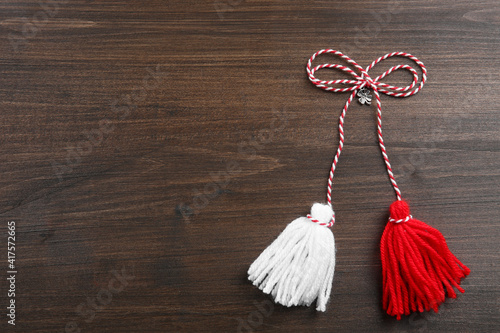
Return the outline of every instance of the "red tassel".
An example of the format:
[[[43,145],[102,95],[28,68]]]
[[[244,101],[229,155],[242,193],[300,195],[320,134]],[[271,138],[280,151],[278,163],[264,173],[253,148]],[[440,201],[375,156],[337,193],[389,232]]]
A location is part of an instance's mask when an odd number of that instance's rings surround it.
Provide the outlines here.
[[[429,311],[431,308],[438,313],[438,306],[445,301],[445,290],[449,298],[457,298],[453,287],[457,288],[463,294],[464,290],[459,286],[460,280],[470,273],[470,269],[461,263],[450,251],[442,234],[436,229],[411,217],[408,204],[401,200],[397,200],[390,207],[390,219],[386,226],[381,239],[381,255],[383,278],[383,307],[389,315],[397,316],[398,321],[403,314],[407,315],[415,311]]]

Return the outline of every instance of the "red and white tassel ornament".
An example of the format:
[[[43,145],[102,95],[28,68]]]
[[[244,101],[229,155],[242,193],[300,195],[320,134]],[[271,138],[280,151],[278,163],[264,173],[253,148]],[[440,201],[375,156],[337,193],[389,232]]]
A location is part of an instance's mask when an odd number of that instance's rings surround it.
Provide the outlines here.
[[[248,271],[250,281],[264,292],[272,295],[275,302],[286,306],[301,305],[309,305],[316,299],[316,311],[326,311],[326,307],[331,291],[335,265],[335,246],[333,233],[329,229],[335,222],[335,216],[332,207],[332,201],[331,197],[334,173],[344,145],[344,120],[351,98],[346,104],[339,118],[339,144],[330,171],[327,189],[327,204],[314,204],[311,209],[311,214],[297,219],[290,223],[280,235],[254,262]]]
[[[465,291],[459,286],[460,280],[469,274],[470,270],[457,259],[450,251],[442,234],[436,229],[412,217],[407,203],[402,200],[396,200],[390,207],[390,218],[383,233],[380,246],[383,277],[383,307],[389,315],[397,316],[398,321],[404,315],[417,311],[422,312],[432,309],[438,313],[438,306],[445,301],[445,295],[452,298],[457,298],[453,286],[463,293]]]
[[[306,217],[300,217],[291,222],[272,244],[264,250],[261,254],[253,263],[248,270],[249,280],[265,293],[272,295],[276,303],[286,306],[304,305],[309,306],[316,300],[316,309],[324,312],[330,295],[335,265],[335,244],[333,234],[328,227],[332,225],[334,213],[330,205],[317,203],[311,207],[311,214]]]
[[[414,311],[438,311],[438,306],[445,300],[445,296],[456,298],[453,286],[461,292],[465,291],[459,286],[460,280],[469,274],[470,270],[457,259],[450,251],[443,236],[439,231],[412,217],[406,202],[402,200],[401,193],[394,177],[382,136],[382,119],[380,93],[395,97],[409,97],[420,91],[427,79],[427,72],[423,63],[412,55],[404,52],[395,52],[384,55],[373,62],[365,69],[347,56],[336,50],[329,49],[319,51],[312,56],[307,65],[307,73],[312,83],[324,90],[334,92],[352,92],[344,107],[341,118],[341,125],[348,107],[356,95],[361,104],[371,104],[371,96],[368,89],[372,89],[376,99],[377,111],[377,132],[381,151],[390,181],[394,189],[397,199],[390,207],[390,217],[381,240],[381,256],[383,276],[383,307],[387,313],[400,319],[402,315],[407,315]],[[381,61],[394,56],[406,57],[415,62],[421,69],[422,77],[419,84],[418,72],[409,65],[395,65],[374,79],[369,76],[368,71]],[[394,71],[405,68],[413,77],[413,82],[405,87],[392,86],[379,81]],[[356,68],[362,75],[357,74],[350,67],[334,64],[324,64],[312,67],[311,62],[320,54],[330,54],[338,56]],[[314,73],[323,68],[337,69],[353,76],[354,80],[341,79],[326,81],[317,79]],[[351,85],[351,87],[341,88],[334,86],[336,84]],[[343,143],[343,127],[339,126],[339,132]]]

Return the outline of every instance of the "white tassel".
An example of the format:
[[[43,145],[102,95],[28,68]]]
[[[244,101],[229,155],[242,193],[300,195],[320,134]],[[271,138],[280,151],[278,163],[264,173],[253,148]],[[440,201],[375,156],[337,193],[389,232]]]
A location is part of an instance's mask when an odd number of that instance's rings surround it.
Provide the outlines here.
[[[311,218],[320,222],[316,223],[307,217],[300,217],[291,222],[272,244],[266,248],[250,267],[248,271],[250,281],[265,293],[272,295],[275,302],[286,306],[309,305],[316,300],[316,310],[325,311],[331,290],[335,264],[335,244],[333,234],[329,228],[318,223],[329,223],[334,213],[331,207],[325,204],[315,203],[311,209]]]

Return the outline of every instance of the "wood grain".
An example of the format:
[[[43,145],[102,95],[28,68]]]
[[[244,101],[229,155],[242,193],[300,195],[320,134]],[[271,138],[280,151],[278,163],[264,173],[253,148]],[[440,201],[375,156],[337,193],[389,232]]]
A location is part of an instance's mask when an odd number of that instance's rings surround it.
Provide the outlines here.
[[[499,94],[500,8],[497,1],[242,1],[21,1],[0,3],[0,119],[0,170],[1,282],[2,332],[375,332],[498,332],[500,328],[499,246],[500,144]],[[332,298],[327,313],[316,313],[313,308],[286,308],[273,304],[246,280],[247,267],[293,218],[307,213],[311,203],[324,200],[329,166],[337,144],[337,118],[348,95],[322,92],[307,81],[305,66],[310,55],[322,48],[338,48],[364,66],[389,51],[408,51],[422,60],[429,70],[429,83],[415,96],[403,100],[382,96],[386,145],[403,195],[411,204],[413,215],[444,232],[450,248],[473,272],[463,283],[466,293],[443,305],[440,312],[394,320],[381,310],[381,272],[378,245],[393,196],[378,149],[375,128],[375,109],[353,104],[346,119],[346,145],[336,173],[333,197],[338,220],[333,229],[338,247]],[[16,327],[7,324],[7,222],[14,220],[17,227]],[[385,81],[403,85],[410,77],[396,72]],[[380,73],[401,59],[382,62],[372,71]]]

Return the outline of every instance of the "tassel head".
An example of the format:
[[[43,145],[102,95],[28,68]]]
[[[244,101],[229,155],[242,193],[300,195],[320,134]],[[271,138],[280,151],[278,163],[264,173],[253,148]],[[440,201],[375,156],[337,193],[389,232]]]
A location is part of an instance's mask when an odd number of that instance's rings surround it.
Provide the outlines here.
[[[443,236],[438,230],[412,217],[407,203],[401,200],[396,200],[390,207],[390,217],[382,236],[381,245],[381,255],[383,278],[383,307],[389,315],[396,316],[398,320],[403,315],[408,315],[412,312],[417,311],[423,312],[432,309],[437,313],[439,305],[445,301],[445,296],[456,298],[455,288],[463,293],[465,291],[459,286],[460,280],[469,274],[470,270],[457,259],[449,249]]]
[[[409,206],[405,201],[401,200],[396,200],[398,201],[393,202],[390,207],[389,209],[390,213],[390,219],[393,220],[399,220],[404,219],[409,216],[410,216],[410,210]]]
[[[332,208],[328,205],[316,203],[314,204],[308,217],[300,217],[291,222],[272,244],[268,246],[252,264],[248,270],[249,280],[265,293],[272,295],[276,303],[286,306],[305,305],[309,306],[316,300],[316,310],[325,312],[331,289],[335,264],[335,246],[333,232],[326,226],[331,224],[334,214]]]

